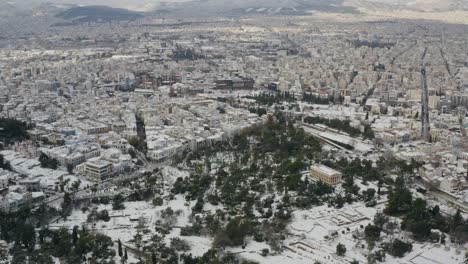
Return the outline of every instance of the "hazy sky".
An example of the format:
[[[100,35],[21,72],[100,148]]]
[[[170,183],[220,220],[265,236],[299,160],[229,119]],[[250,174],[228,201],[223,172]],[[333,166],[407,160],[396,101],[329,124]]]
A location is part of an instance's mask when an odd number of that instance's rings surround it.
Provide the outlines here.
[[[37,4],[46,2],[60,4],[71,4],[94,5],[105,5],[114,7],[127,8],[135,10],[144,11],[155,7],[159,5],[163,2],[177,2],[192,1],[190,0],[0,0],[0,3],[13,3],[25,7],[32,4]]]
[[[10,2],[27,8],[39,3],[50,2],[58,4],[70,4],[95,5],[106,5],[114,7],[126,8],[137,11],[149,11],[161,5],[161,3],[168,3],[194,1],[206,2],[203,0],[0,0],[0,3],[5,3]],[[394,5],[394,4],[411,9],[416,8],[422,10],[427,10],[433,8],[446,9],[453,9],[457,10],[461,9],[468,10],[468,0],[346,0],[350,3],[360,5],[360,3],[371,2],[377,2]],[[216,5],[220,7],[227,6],[235,6],[250,3],[262,4],[286,2],[290,1],[294,3],[294,0],[206,0],[211,5]],[[311,2],[328,3],[332,0],[310,0]],[[196,7],[200,7],[197,3]],[[308,0],[301,0],[307,2]]]

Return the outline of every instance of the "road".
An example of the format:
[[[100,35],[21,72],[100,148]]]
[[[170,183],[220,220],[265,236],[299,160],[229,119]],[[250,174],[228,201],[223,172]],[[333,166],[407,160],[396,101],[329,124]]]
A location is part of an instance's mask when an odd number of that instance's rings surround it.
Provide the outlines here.
[[[418,183],[418,184],[425,187],[427,191],[427,194],[434,197],[437,201],[441,202],[450,207],[454,207],[461,210],[462,212],[467,213],[468,213],[468,203],[462,200],[438,189],[431,188],[425,181],[421,180],[420,180],[416,182]]]
[[[330,130],[326,131],[321,131],[312,125],[304,123],[299,123],[299,126],[303,128],[305,132],[310,134],[318,138],[324,142],[330,145],[348,153],[359,153],[357,154],[365,153],[372,150],[373,146],[370,144],[366,143],[361,140],[357,138],[352,137],[348,135],[337,133]],[[334,142],[338,142],[352,146],[354,148],[351,150],[349,150],[344,147]]]

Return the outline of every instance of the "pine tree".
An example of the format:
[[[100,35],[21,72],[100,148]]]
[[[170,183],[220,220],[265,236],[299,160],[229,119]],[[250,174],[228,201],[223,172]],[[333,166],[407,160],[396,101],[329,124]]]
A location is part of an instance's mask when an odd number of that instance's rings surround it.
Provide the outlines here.
[[[336,248],[336,254],[339,256],[344,256],[346,252],[346,248],[345,245],[344,245],[340,243],[339,243]]]
[[[157,264],[157,261],[155,252],[153,250],[152,255],[152,264]]]
[[[118,241],[118,254],[121,258],[123,256],[122,247],[122,245],[120,239]]]
[[[460,209],[457,209],[456,214],[452,217],[450,225],[451,229],[451,231],[453,231],[459,226],[463,223],[463,218],[462,218]]]
[[[128,260],[128,255],[127,250],[125,247],[124,254],[124,260]]]
[[[74,226],[72,233],[72,240],[74,245],[76,245],[76,243],[78,240],[78,226]]]
[[[44,234],[45,230],[43,229],[42,228],[40,232],[39,230],[39,243],[42,245],[44,242]]]

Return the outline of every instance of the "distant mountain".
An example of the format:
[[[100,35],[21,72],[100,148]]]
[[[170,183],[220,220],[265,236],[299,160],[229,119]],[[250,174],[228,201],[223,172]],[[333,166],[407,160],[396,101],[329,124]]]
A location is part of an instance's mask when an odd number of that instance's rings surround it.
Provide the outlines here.
[[[344,4],[351,6],[361,10],[377,10],[396,11],[400,10],[425,12],[429,11],[434,12],[459,11],[468,11],[468,0],[413,0],[409,1],[407,0],[346,0]]]
[[[355,12],[355,8],[342,5],[345,0],[257,0],[194,0],[189,2],[177,3],[171,3],[167,2],[163,5],[159,5],[159,10],[168,11],[177,14],[181,14],[189,16],[199,16],[214,15],[218,16],[227,15],[244,15],[267,14],[302,15],[309,14],[314,11],[328,12],[345,13]]]
[[[13,4],[12,4],[8,2],[0,2],[0,16],[13,16],[17,14],[20,10],[20,9]]]
[[[78,7],[73,7],[57,14],[56,17],[58,17],[73,23],[99,22],[118,21],[132,21],[144,16],[140,13],[120,8],[114,8],[106,6],[76,6]]]
[[[0,0],[0,17],[14,17],[18,14],[24,15],[28,14],[32,15],[55,14],[59,13],[59,17],[64,18],[69,23],[77,23],[93,21],[125,20],[133,20],[141,17],[144,13],[135,12],[135,10],[143,12],[164,14],[168,16],[183,17],[228,16],[239,16],[272,15],[307,15],[315,12],[342,13],[371,13],[375,11],[390,11],[394,12],[407,11],[423,12],[468,11],[468,0]]]

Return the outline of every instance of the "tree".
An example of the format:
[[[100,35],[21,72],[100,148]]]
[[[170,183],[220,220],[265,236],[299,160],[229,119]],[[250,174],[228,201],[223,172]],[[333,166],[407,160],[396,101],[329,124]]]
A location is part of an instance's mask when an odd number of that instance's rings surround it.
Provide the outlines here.
[[[21,241],[25,248],[32,250],[34,249],[36,238],[35,230],[33,226],[29,224],[26,224],[22,227],[21,232]]]
[[[125,209],[125,207],[123,203],[124,199],[124,197],[120,194],[118,194],[114,197],[112,205],[114,211],[115,210],[121,210]]]
[[[372,188],[370,188],[362,192],[362,196],[365,202],[369,202],[373,200],[375,196],[376,190]]]
[[[453,232],[452,230],[452,235],[461,243],[466,243],[468,240],[468,225],[466,224],[462,224],[464,225],[459,225]]]
[[[123,258],[121,257],[123,256],[122,245],[121,240],[119,238],[118,243],[118,253],[119,257]]]
[[[63,198],[62,209],[62,214],[63,216],[67,216],[70,215],[72,208],[72,200],[71,195],[67,192],[66,191]]]
[[[50,157],[43,153],[42,152],[39,158],[39,161],[41,165],[41,167],[56,170],[58,166],[58,161],[55,159]]]
[[[381,230],[385,224],[388,223],[389,219],[389,218],[382,213],[380,212],[379,212],[375,214],[374,219],[373,221],[375,226],[379,227]]]
[[[388,202],[384,212],[391,215],[398,215],[403,214],[407,212],[411,209],[412,201],[412,195],[409,189],[406,188],[403,177],[401,176],[396,179],[395,183],[395,187],[393,191],[389,195]]]
[[[98,234],[88,234],[89,239],[91,242],[90,246],[91,244],[92,259],[96,260],[97,262],[95,263],[101,263],[100,261],[109,259],[110,258],[114,256],[115,256],[115,252],[112,248],[113,244],[113,242],[111,238],[105,235],[97,233]]]
[[[12,171],[12,168],[10,163],[8,162],[10,161],[5,160],[3,155],[1,153],[0,156],[0,168],[5,170]]]
[[[52,258],[49,253],[45,250],[39,249],[41,250],[37,250],[33,251],[29,257],[29,263],[34,264],[41,264],[54,263],[54,262]]]
[[[128,259],[127,247],[126,249],[125,247],[124,252],[124,260],[127,261]]]
[[[129,139],[129,144],[135,148],[137,150],[143,153],[146,153],[148,148],[147,149],[147,144],[145,140],[138,137],[133,137]]]
[[[76,245],[76,244],[78,240],[78,228],[79,228],[78,226],[74,226],[73,228],[72,235],[72,240],[74,245]]]
[[[450,221],[450,230],[455,230],[458,226],[462,225],[464,221],[462,216],[461,213],[460,209],[457,209],[456,213],[455,214]]]
[[[7,263],[8,257],[9,259],[9,254],[7,249],[5,244],[5,247],[4,245],[0,245],[0,263]]]
[[[73,172],[74,168],[72,164],[68,164],[66,165],[67,171],[69,174],[73,174]]]
[[[378,227],[374,225],[370,225],[370,224],[365,227],[365,234],[366,240],[373,242],[377,241],[380,237],[381,229]]]
[[[414,200],[412,204],[411,210],[404,216],[402,224],[402,229],[407,230],[412,232],[415,238],[415,239],[422,240],[429,238],[431,231],[431,225],[430,220],[431,216],[427,208],[427,202],[419,198]]]
[[[151,260],[152,258],[152,264],[157,264],[157,260],[156,255],[154,251],[152,251]]]
[[[54,256],[61,257],[69,255],[71,251],[72,247],[72,240],[70,235],[68,231],[65,227],[63,227],[56,231],[54,236],[53,237],[54,251]],[[81,240],[80,238],[77,242],[77,244],[79,244],[79,240]]]
[[[177,238],[172,238],[170,244],[171,248],[172,248],[177,251],[188,251],[190,250],[190,246],[186,241],[176,237]]]
[[[32,125],[12,118],[0,118],[0,141],[8,145],[13,142],[18,142],[28,138],[27,130],[32,128]]]
[[[339,256],[344,256],[346,253],[346,248],[343,244],[339,243],[336,248],[336,254]]]
[[[374,252],[369,254],[367,258],[369,264],[374,264],[378,262],[384,262],[385,260],[386,254],[384,250],[378,250]]]
[[[410,243],[406,243],[398,239],[396,239],[389,245],[388,245],[386,249],[389,254],[395,257],[399,257],[399,258],[403,257],[406,253],[412,251],[412,244]]]
[[[78,180],[72,183],[71,187],[74,191],[78,191],[81,184],[81,180],[78,179]]]
[[[110,221],[110,217],[108,211],[104,209],[105,210],[101,210],[98,214],[98,219],[99,219],[106,222]]]
[[[245,219],[238,217],[230,221],[227,225],[224,231],[219,232],[217,235],[214,243],[218,246],[239,246],[243,245],[245,236],[250,233],[250,222]]]

